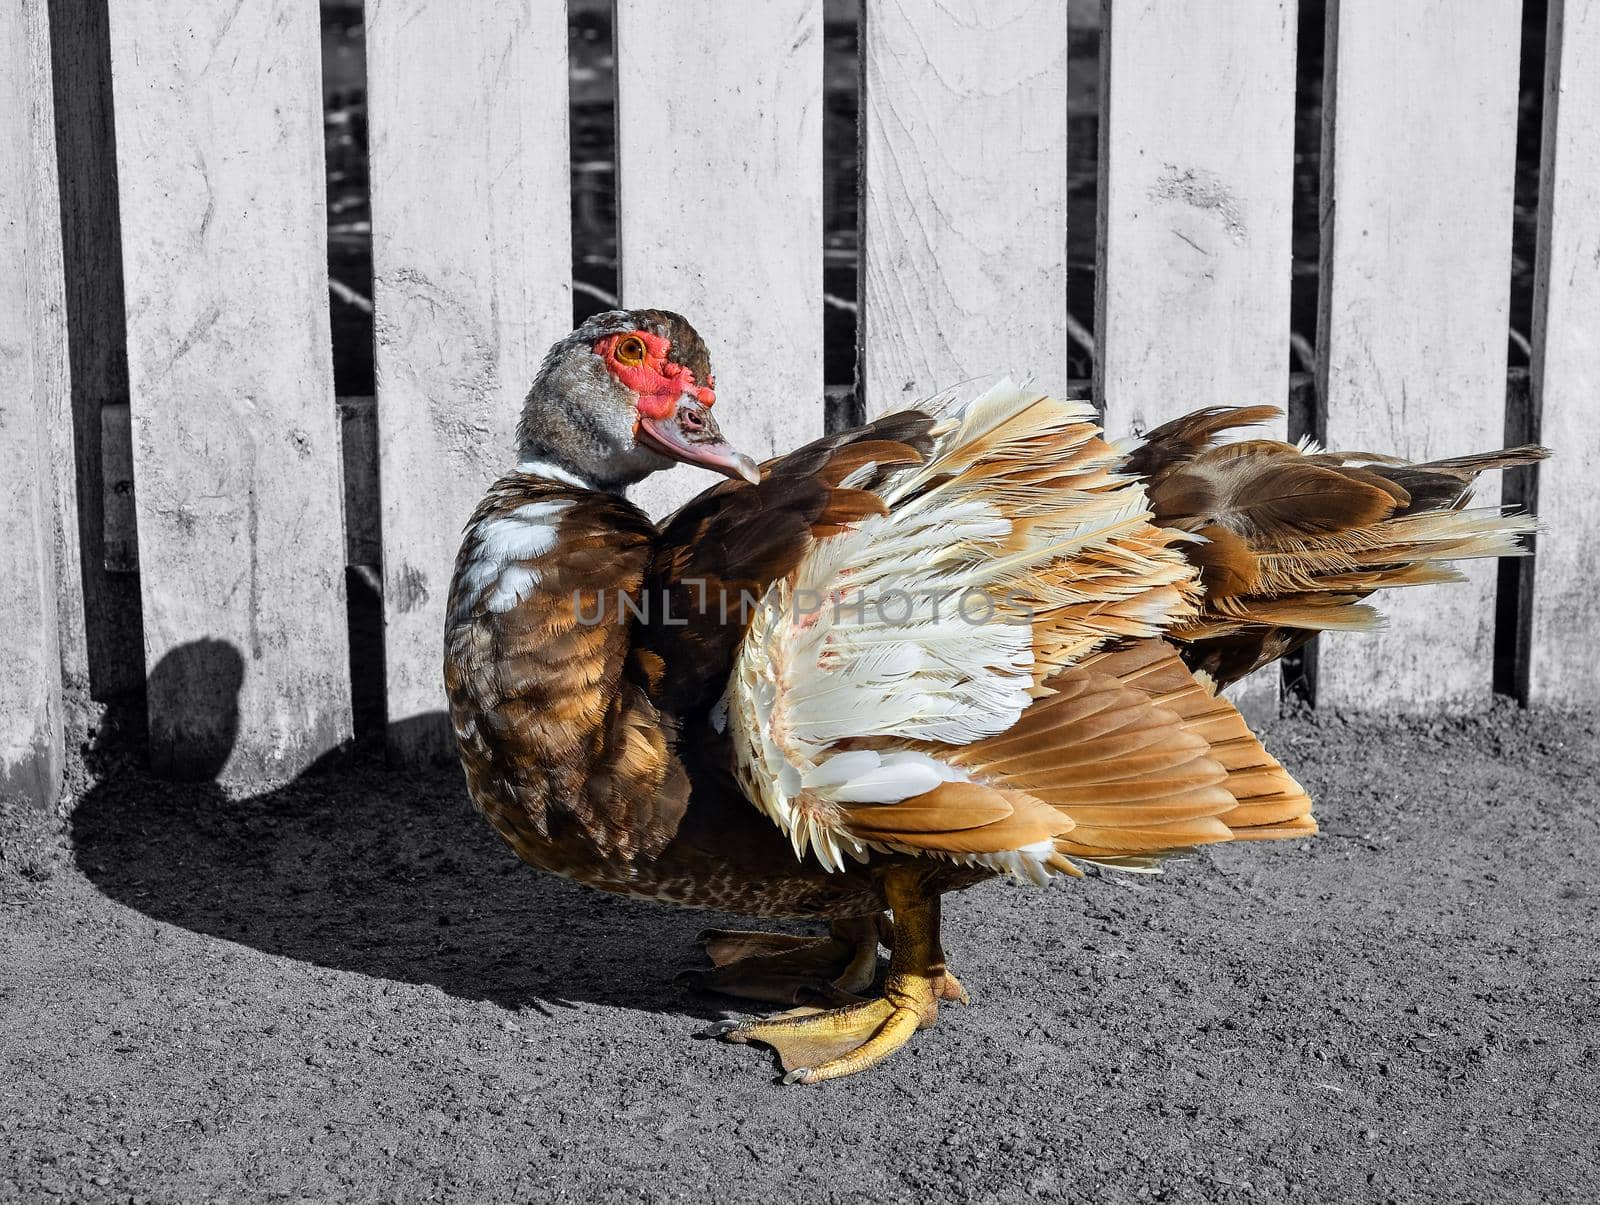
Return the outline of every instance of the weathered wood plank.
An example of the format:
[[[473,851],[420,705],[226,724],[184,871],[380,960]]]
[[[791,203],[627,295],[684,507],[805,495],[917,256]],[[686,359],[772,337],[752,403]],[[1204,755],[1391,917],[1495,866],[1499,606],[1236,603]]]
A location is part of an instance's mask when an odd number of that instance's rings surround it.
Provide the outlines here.
[[[1252,0],[1227,6],[1173,5],[1156,0],[1105,0],[1101,9],[1102,105],[1112,119],[1101,123],[1097,394],[1112,434],[1143,432],[1205,404],[1282,404],[1287,396],[1295,88],[1296,5],[1289,0]],[[1234,687],[1235,701],[1255,715],[1276,713],[1278,676],[1267,671]],[[1288,428],[1282,419],[1269,432],[1282,439]]]
[[[723,0],[690,0],[672,5],[670,20],[653,0],[617,0],[615,29],[618,71],[619,248],[621,295],[625,306],[674,309],[688,317],[710,346],[718,394],[717,417],[731,441],[759,459],[815,438],[824,430],[822,338],[822,0],[771,0],[755,6]],[[679,468],[643,483],[632,496],[652,514],[663,515],[715,480],[705,471]]]
[[[866,6],[861,32],[863,75],[859,389],[868,415],[896,408],[975,376],[1005,374],[1059,393],[1067,381],[1067,10],[1056,0],[877,0]]]
[[[46,47],[37,38],[43,11],[33,1],[0,7],[0,161],[10,166],[0,174],[0,262],[8,266],[0,275],[0,512],[6,519],[0,526],[0,799],[50,807],[57,799],[62,782],[63,732],[61,659],[58,641],[55,477],[49,421],[53,404],[51,373],[64,359],[61,328],[47,314],[52,297],[59,298],[59,228],[53,224],[55,199],[45,194],[39,128],[42,115],[48,121],[48,70],[42,59]]]
[[[216,6],[203,0],[112,0],[110,14],[137,510],[152,764],[164,772],[255,782],[289,776],[349,737],[351,722],[340,503],[339,452],[329,344],[318,13],[315,6],[287,0]]]
[[[1499,0],[1466,0],[1450,5],[1329,0],[1323,175],[1323,262],[1319,349],[1328,443],[1334,447],[1426,458],[1499,447],[1504,419],[1520,5]],[[1491,563],[1470,566],[1466,584],[1397,590],[1379,601],[1390,625],[1378,634],[1324,636],[1319,659],[1318,704],[1357,710],[1481,706],[1492,689],[1495,568]],[[1480,505],[1496,504],[1499,483],[1490,479],[1479,492]]]
[[[1550,0],[1534,314],[1533,396],[1539,415],[1539,439],[1556,450],[1555,458],[1538,468],[1537,507],[1542,529],[1535,558],[1528,692],[1530,702],[1589,707],[1600,694],[1600,608],[1594,588],[1600,577],[1600,499],[1594,484],[1594,467],[1600,463],[1600,428],[1595,403],[1600,397],[1600,137],[1600,6],[1583,0]]]
[[[32,199],[34,264],[30,282],[36,349],[35,376],[42,403],[48,452],[52,552],[58,640],[69,741],[88,700],[89,666],[81,567],[71,381],[68,353],[62,234],[54,104],[50,13],[47,0],[20,0],[28,38],[30,152],[28,163]]]
[[[374,246],[374,302],[382,515],[387,700],[390,754],[402,760],[424,759],[454,749],[443,714],[441,647],[448,582],[464,524],[489,483],[514,464],[513,434],[521,403],[546,347],[572,327],[567,128],[567,30],[563,6],[501,0],[475,5],[471,21],[452,6],[427,0],[376,0],[368,5],[369,136]]]

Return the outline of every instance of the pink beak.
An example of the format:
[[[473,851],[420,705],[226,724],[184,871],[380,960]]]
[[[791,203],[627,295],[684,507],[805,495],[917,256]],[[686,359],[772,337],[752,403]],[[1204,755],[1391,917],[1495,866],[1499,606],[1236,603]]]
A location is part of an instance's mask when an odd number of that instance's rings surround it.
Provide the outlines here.
[[[679,397],[672,413],[664,418],[653,418],[641,413],[636,423],[635,434],[638,443],[674,460],[707,468],[754,484],[761,480],[760,469],[751,457],[733,448],[723,437],[708,408],[687,394]]]

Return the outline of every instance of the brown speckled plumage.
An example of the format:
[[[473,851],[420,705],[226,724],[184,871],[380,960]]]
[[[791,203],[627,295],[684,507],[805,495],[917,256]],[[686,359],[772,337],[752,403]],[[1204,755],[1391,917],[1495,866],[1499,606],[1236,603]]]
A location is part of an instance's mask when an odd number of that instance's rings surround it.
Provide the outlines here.
[[[722,690],[740,629],[698,600],[765,584],[793,567],[812,539],[861,505],[860,493],[829,485],[868,459],[913,459],[927,421],[919,416],[820,441],[773,463],[761,485],[728,482],[697,499],[660,533],[644,514],[621,498],[513,474],[498,481],[473,516],[457,564],[446,643],[445,681],[471,796],[505,840],[529,863],[598,887],[693,906],[773,916],[853,916],[883,908],[880,871],[838,875],[796,858],[785,837],[748,803],[727,771],[731,758],[706,713]],[[491,612],[462,585],[488,525],[525,505],[561,504],[552,548],[526,563],[538,582],[508,611]],[[977,881],[983,873],[944,871],[955,882]],[[620,594],[634,602],[618,623]]]

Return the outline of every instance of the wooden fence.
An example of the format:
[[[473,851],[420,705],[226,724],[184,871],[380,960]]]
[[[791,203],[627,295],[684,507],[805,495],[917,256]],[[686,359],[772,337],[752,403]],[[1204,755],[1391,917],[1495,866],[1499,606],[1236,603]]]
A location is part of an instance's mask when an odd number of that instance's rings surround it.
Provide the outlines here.
[[[290,776],[351,736],[341,441],[330,366],[317,7],[311,0],[16,0],[0,8],[0,246],[0,500],[0,790],[49,801],[62,779],[65,699],[113,694],[148,677],[149,746],[156,766],[253,782]],[[509,430],[542,348],[571,325],[566,29],[562,5],[538,0],[367,0],[385,690],[393,752],[420,757],[441,747],[440,633],[449,566],[464,516],[509,457]],[[1328,439],[1341,446],[1437,456],[1498,445],[1503,433],[1519,21],[1515,0],[1329,0],[1317,389]],[[869,414],[999,368],[1067,388],[1067,13],[1065,0],[866,0],[862,22],[859,398]],[[1096,398],[1117,433],[1208,403],[1286,398],[1297,15],[1293,0],[1108,0],[1103,7]],[[689,312],[713,345],[730,434],[754,450],[781,449],[822,431],[822,0],[673,0],[615,0],[622,301]],[[1591,704],[1600,685],[1600,507],[1588,482],[1600,456],[1600,0],[1550,0],[1532,386],[1537,429],[1561,453],[1538,476],[1539,552],[1524,599],[1526,697],[1534,703]],[[1491,695],[1496,577],[1486,566],[1467,585],[1386,599],[1392,626],[1380,637],[1322,642],[1319,701],[1347,709],[1474,707]]]

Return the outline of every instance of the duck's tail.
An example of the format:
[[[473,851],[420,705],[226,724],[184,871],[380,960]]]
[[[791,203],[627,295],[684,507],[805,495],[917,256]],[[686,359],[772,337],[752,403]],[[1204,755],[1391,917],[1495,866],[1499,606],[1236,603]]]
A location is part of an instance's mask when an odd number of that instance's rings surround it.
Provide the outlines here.
[[[1154,430],[1126,457],[1125,468],[1144,477],[1157,523],[1193,534],[1187,555],[1199,569],[1205,597],[1199,617],[1170,634],[1183,646],[1188,665],[1209,675],[1219,689],[1303,644],[1319,630],[1368,630],[1381,622],[1378,612],[1363,600],[1377,589],[1461,580],[1453,561],[1524,554],[1534,524],[1529,516],[1469,506],[1473,484],[1483,472],[1535,463],[1549,455],[1545,448],[1527,446],[1418,464],[1370,453],[1328,452],[1263,438],[1219,445],[1219,433],[1277,416],[1275,407],[1213,408],[1191,414]]]

